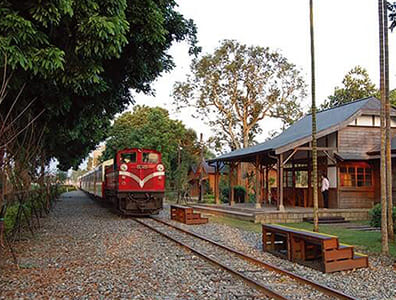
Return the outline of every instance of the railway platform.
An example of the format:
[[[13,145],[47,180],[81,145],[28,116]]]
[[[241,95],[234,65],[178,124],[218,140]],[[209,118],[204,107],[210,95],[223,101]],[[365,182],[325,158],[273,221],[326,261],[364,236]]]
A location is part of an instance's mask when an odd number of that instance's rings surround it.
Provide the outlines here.
[[[195,204],[191,206],[195,209],[193,210],[204,212],[208,214],[226,216],[258,223],[294,223],[303,222],[304,218],[313,218],[313,212],[312,208],[294,207],[285,207],[285,211],[281,212],[274,206],[267,205],[260,208],[256,208],[254,203],[239,203],[232,206],[228,204],[214,205],[216,204]],[[329,209],[319,208],[319,217],[342,217],[347,221],[354,221],[369,220],[369,209]]]

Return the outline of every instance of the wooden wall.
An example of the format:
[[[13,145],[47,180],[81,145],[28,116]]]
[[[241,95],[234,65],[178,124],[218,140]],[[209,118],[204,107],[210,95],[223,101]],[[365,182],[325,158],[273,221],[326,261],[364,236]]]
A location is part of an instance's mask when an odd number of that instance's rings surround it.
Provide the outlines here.
[[[372,208],[375,199],[374,194],[374,189],[361,189],[360,187],[358,191],[356,188],[344,187],[339,187],[340,203],[340,208]]]
[[[353,153],[366,154],[367,152],[372,150],[380,145],[380,127],[348,126],[339,131],[338,135],[339,141],[338,146],[338,150],[340,153],[344,152]]]

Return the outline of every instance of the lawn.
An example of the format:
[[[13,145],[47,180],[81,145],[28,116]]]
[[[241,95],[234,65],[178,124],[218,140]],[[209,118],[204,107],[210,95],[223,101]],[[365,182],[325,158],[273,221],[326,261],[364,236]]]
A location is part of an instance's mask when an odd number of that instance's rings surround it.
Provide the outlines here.
[[[366,232],[353,230],[344,228],[337,225],[320,225],[319,230],[320,232],[333,235],[338,236],[341,243],[352,245],[356,247],[358,251],[363,251],[368,254],[373,253],[381,253],[381,236],[380,232]],[[209,216],[210,222],[224,224],[244,230],[261,233],[261,224],[255,224],[251,222],[239,220],[233,218],[218,216]],[[295,223],[281,224],[288,226],[308,230],[313,230],[313,224],[303,222],[305,223]],[[390,254],[394,257],[396,257],[396,242],[390,242]],[[364,222],[360,222],[359,224],[364,224]]]

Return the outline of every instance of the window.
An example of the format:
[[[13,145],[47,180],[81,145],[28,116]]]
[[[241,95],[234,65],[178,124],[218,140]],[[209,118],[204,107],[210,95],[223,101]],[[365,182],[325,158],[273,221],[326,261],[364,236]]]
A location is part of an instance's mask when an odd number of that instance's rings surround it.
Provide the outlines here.
[[[286,187],[292,187],[293,185],[293,175],[292,171],[286,170],[284,170],[283,175],[283,186]]]
[[[151,163],[155,164],[158,163],[159,159],[159,155],[156,153],[148,152],[144,152],[143,155],[143,163]]]
[[[346,187],[372,187],[372,171],[369,165],[355,164],[357,165],[345,165],[340,168],[340,185]]]
[[[121,163],[136,163],[136,152],[132,152],[134,153],[122,153],[121,156]]]
[[[308,171],[296,171],[295,176],[296,174],[296,187],[301,188],[307,188],[308,186]]]

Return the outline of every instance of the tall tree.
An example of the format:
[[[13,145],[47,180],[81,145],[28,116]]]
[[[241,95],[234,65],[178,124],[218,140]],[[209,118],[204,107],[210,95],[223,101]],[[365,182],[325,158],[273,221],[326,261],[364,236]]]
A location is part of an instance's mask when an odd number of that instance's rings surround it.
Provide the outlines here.
[[[329,108],[350,102],[359,99],[371,96],[378,96],[378,90],[373,82],[372,82],[366,69],[360,66],[354,66],[345,76],[342,81],[342,87],[335,87],[333,95],[330,95],[326,101],[322,105],[321,109]]]
[[[389,254],[388,234],[387,229],[387,202],[386,195],[387,191],[386,186],[386,179],[387,175],[386,168],[386,133],[385,106],[386,102],[385,83],[385,64],[384,55],[385,57],[384,48],[384,30],[388,30],[384,26],[384,10],[386,10],[385,1],[381,0],[378,0],[379,28],[379,34],[380,66],[380,82],[381,104],[381,112],[380,116],[381,122],[381,158],[380,162],[381,166],[380,176],[381,196],[381,231],[382,249],[382,253],[386,255]]]
[[[188,40],[191,46],[190,53],[195,53],[200,50],[196,45],[196,28],[192,21],[186,19],[175,10],[176,3],[172,0],[156,1],[108,0],[100,1],[96,0],[80,1],[65,0],[47,1],[7,0],[0,3],[0,52],[8,57],[7,63],[13,71],[12,87],[8,94],[17,93],[21,85],[26,84],[25,92],[19,104],[23,107],[24,102],[37,98],[29,113],[36,115],[45,108],[45,116],[39,120],[41,126],[46,128],[44,141],[47,157],[56,156],[64,167],[77,164],[95,144],[103,138],[115,114],[122,111],[132,100],[129,89],[151,93],[150,83],[164,71],[168,71],[174,67],[172,57],[166,53],[174,41]],[[7,62],[0,58],[0,67]],[[10,107],[13,103],[7,102],[3,105]],[[60,120],[64,121],[62,126],[58,126]]]
[[[281,118],[287,125],[302,116],[300,102],[306,94],[304,81],[296,67],[280,54],[267,48],[255,46],[247,46],[232,40],[224,40],[213,54],[208,54],[199,59],[194,59],[186,82],[175,82],[173,94],[177,107],[192,106],[201,117],[208,122],[215,132],[215,136],[219,145],[226,145],[233,149],[243,148],[253,144],[256,135],[261,129],[258,123],[267,117]]]
[[[386,187],[387,191],[386,195],[387,199],[387,227],[388,235],[391,240],[394,240],[393,213],[392,185],[392,168],[391,145],[392,134],[391,131],[391,124],[390,109],[391,105],[390,101],[389,82],[389,54],[388,47],[389,49],[388,40],[388,2],[384,1],[383,7],[384,13],[384,82],[385,104],[386,131],[386,173],[387,171],[386,180]]]
[[[314,231],[317,232],[319,231],[318,204],[318,183],[317,160],[317,151],[316,128],[316,93],[315,60],[314,33],[314,29],[313,6],[313,0],[309,0],[310,18],[310,28],[311,60],[311,92],[312,102],[311,106],[312,124],[312,165],[313,169],[312,171],[313,193],[313,205],[314,227]]]
[[[388,10],[390,10],[392,15],[395,4],[391,4],[387,2],[384,5],[384,46],[385,64],[384,68],[385,74],[385,98],[386,104],[385,108],[386,126],[386,161],[387,165],[386,174],[386,187],[387,191],[386,194],[388,207],[387,208],[388,214],[387,212],[388,233],[389,239],[394,240],[395,238],[393,224],[393,208],[392,185],[392,159],[391,148],[392,136],[391,125],[390,108],[392,103],[391,96],[395,91],[389,92],[389,56],[388,33]],[[393,30],[393,23],[391,23],[391,27]]]

